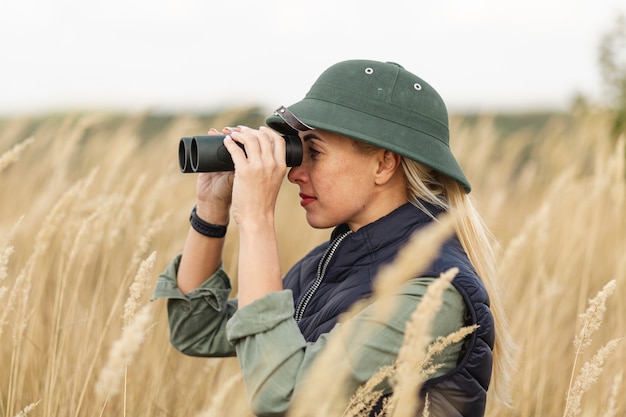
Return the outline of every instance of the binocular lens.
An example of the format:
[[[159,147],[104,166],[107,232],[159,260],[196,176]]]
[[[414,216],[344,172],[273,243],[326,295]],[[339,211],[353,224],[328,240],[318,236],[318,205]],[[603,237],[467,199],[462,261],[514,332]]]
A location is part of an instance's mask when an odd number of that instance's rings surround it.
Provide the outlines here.
[[[190,137],[184,137],[180,139],[178,152],[179,166],[182,173],[209,172],[231,171],[234,170],[234,165],[230,154],[223,144],[225,135],[198,135]],[[303,152],[301,140],[298,136],[290,136],[282,136],[286,143],[286,164],[291,167],[300,165],[302,161]],[[241,148],[245,150],[243,144],[238,144]]]
[[[190,151],[192,137],[184,137],[180,139],[178,153],[179,165],[181,172],[186,173],[192,173],[194,172],[191,166],[191,162]]]

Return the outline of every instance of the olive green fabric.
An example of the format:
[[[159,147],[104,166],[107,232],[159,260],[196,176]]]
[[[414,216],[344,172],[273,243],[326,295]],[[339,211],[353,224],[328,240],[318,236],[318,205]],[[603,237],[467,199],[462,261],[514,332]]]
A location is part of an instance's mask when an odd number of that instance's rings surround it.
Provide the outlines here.
[[[445,104],[439,94],[427,82],[395,63],[364,60],[351,60],[332,65],[318,78],[304,99],[288,107],[298,119],[310,127],[330,131],[387,149],[428,166],[456,180],[469,192],[471,188],[470,184],[452,153],[449,146],[448,114]],[[267,118],[267,125],[284,134],[293,134],[295,130],[276,113]]]

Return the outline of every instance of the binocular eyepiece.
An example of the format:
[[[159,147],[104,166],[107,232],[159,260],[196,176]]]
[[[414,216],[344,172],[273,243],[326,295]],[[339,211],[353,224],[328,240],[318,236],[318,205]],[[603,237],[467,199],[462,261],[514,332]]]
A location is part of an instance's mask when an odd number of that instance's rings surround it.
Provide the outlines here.
[[[214,172],[225,171],[234,171],[234,165],[230,154],[223,144],[225,135],[197,135],[199,136],[185,137],[180,139],[178,152],[179,166],[182,173]],[[286,143],[286,163],[288,167],[298,166],[302,163],[303,151],[301,140],[298,136],[286,135],[282,136]],[[245,150],[243,145],[238,143],[241,148]]]

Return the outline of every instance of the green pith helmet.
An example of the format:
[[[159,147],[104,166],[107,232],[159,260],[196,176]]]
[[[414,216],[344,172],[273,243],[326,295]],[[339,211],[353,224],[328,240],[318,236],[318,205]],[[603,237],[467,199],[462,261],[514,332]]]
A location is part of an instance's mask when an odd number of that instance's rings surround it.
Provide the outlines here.
[[[449,134],[447,109],[441,97],[428,83],[395,63],[364,60],[351,60],[338,63],[330,67],[317,79],[304,99],[286,108],[282,107],[266,120],[268,126],[284,134],[315,128],[325,130],[350,137],[394,152],[432,168],[459,182],[469,192],[471,187],[449,147]]]

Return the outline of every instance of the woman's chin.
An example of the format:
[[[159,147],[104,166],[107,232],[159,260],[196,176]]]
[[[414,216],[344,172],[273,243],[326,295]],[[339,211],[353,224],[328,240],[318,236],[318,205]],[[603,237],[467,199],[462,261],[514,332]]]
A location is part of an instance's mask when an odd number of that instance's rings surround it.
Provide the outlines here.
[[[334,227],[338,224],[320,218],[309,213],[307,213],[306,218],[307,222],[312,228],[319,229],[325,229]]]

